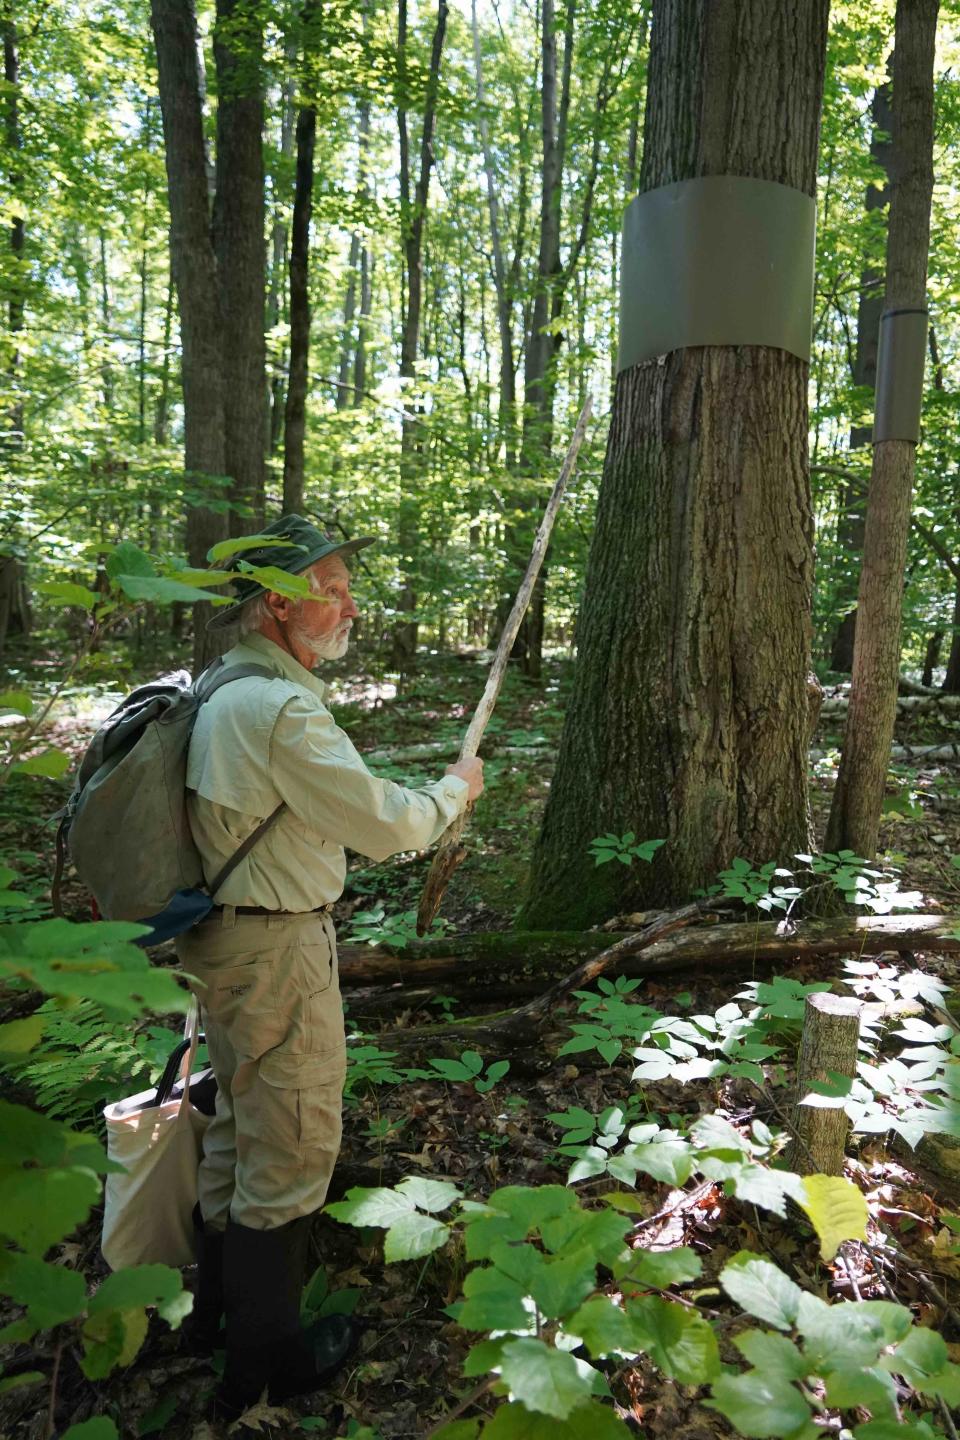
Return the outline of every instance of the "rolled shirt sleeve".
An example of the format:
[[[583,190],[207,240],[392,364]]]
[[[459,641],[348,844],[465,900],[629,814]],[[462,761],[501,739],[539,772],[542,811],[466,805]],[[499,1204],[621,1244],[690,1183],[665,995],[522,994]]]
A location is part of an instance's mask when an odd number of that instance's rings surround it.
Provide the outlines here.
[[[269,773],[278,793],[297,818],[328,841],[351,849],[377,862],[397,852],[424,848],[435,842],[467,804],[468,782],[449,774],[414,791],[373,775],[368,769],[347,735],[337,724],[325,706],[296,695],[287,702],[277,718],[270,741]]]

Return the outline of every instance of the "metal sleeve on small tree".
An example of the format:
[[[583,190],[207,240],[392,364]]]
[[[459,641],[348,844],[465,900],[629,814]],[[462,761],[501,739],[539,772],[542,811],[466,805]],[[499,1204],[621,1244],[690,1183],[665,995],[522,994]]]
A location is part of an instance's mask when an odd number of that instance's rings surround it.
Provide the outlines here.
[[[874,444],[891,440],[907,441],[916,444],[920,438],[920,424],[929,319],[927,308],[888,309],[881,317],[876,386],[875,413],[872,440]]]

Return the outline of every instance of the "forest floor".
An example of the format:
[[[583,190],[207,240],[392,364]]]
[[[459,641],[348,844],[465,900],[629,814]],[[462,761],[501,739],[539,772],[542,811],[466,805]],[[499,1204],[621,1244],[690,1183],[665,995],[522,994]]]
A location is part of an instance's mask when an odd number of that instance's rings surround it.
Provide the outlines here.
[[[351,1099],[345,1119],[342,1159],[392,1183],[407,1173],[450,1179],[470,1198],[481,1199],[499,1185],[565,1183],[570,1161],[559,1149],[564,1134],[547,1116],[576,1105],[597,1116],[614,1106],[635,1115],[638,1106],[681,1129],[706,1110],[719,1110],[741,1130],[758,1118],[778,1130],[790,1080],[790,1063],[761,1090],[746,1080],[648,1083],[638,1091],[627,1053],[609,1067],[565,1056],[536,1079],[508,1075],[489,1092],[442,1080],[367,1087]],[[723,1360],[730,1360],[729,1307],[714,1281],[725,1260],[742,1248],[765,1254],[821,1295],[895,1296],[948,1339],[952,1359],[960,1360],[960,1249],[943,1218],[956,1203],[935,1175],[912,1170],[909,1152],[891,1152],[881,1134],[854,1140],[848,1172],[869,1196],[873,1245],[893,1258],[879,1274],[864,1252],[824,1268],[811,1230],[730,1199],[717,1184],[674,1191],[638,1176],[643,1244],[658,1249],[689,1244],[703,1260],[704,1276],[694,1302],[718,1322]],[[262,1408],[247,1423],[277,1437],[311,1434],[395,1440],[427,1435],[474,1387],[460,1372],[471,1338],[444,1313],[462,1291],[463,1257],[446,1249],[422,1261],[384,1265],[381,1232],[350,1229],[323,1215],[313,1229],[314,1260],[326,1270],[330,1292],[355,1291],[356,1311],[368,1324],[359,1356],[329,1390],[281,1410]],[[442,911],[450,933],[509,928],[523,894],[526,867],[549,782],[571,668],[555,664],[538,687],[511,673],[491,731],[497,746],[543,753],[493,754],[486,764],[486,791],[469,838],[471,854],[451,883]],[[111,1414],[125,1438],[158,1434],[177,1440],[212,1440],[224,1432],[202,1417],[216,1377],[208,1364],[180,1354],[177,1334],[156,1319],[133,1365],[93,1385],[80,1372],[75,1338],[54,1333],[4,1360],[8,1369],[59,1370],[54,1409],[25,1389],[0,1400],[0,1440],[45,1440],[90,1415]],[[374,677],[345,677],[334,685],[334,709],[363,753],[457,740],[483,685],[481,657],[429,662],[400,696]],[[880,845],[901,866],[903,888],[921,890],[929,909],[960,912],[960,871],[949,858],[960,853],[960,775],[942,764],[922,772],[902,766]],[[617,1410],[640,1435],[704,1440],[731,1434],[723,1418],[698,1404],[698,1391],[668,1381],[642,1357],[611,1377]],[[54,837],[43,819],[63,801],[64,783],[15,777],[0,798],[0,863],[17,870],[41,917]],[[355,857],[336,917],[341,938],[381,939],[416,907],[428,856],[373,866]],[[713,1014],[750,980],[749,969],[735,975],[699,970],[644,983],[637,998],[665,1014]],[[98,690],[78,689],[66,697],[44,738],[76,753],[109,706],[118,684],[107,675]],[[99,1252],[96,1213],[60,1256],[95,1283],[106,1274]],[[416,783],[437,775],[456,755],[378,763],[379,772]],[[819,761],[812,772],[811,797],[818,838],[829,806],[832,766]],[[804,984],[840,975],[840,958],[783,966],[780,972]],[[916,966],[956,984],[957,966],[945,957],[919,955],[895,961],[901,969]],[[404,1025],[461,1017],[455,1006],[436,996],[431,1007],[399,1017]],[[577,1187],[582,1199],[616,1186],[605,1175]],[[77,888],[67,890],[68,912],[85,919],[83,897]],[[913,721],[910,744],[943,738],[943,727],[926,735]],[[839,738],[823,726],[815,743],[828,751]],[[39,689],[43,676],[17,677]]]

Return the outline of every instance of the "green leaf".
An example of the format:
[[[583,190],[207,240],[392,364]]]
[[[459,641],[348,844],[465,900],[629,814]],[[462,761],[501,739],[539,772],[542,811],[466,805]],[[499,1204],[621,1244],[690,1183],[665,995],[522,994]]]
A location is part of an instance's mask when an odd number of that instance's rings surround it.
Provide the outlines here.
[[[159,1314],[175,1328],[192,1306],[192,1298],[184,1291],[180,1272],[162,1264],[132,1266],[115,1272],[102,1283],[90,1301],[88,1309],[91,1316],[110,1310],[126,1311],[149,1306],[157,1306]],[[183,1306],[184,1299],[188,1302],[185,1312]]]
[[[592,1402],[577,1406],[562,1420],[529,1410],[519,1401],[500,1406],[483,1431],[483,1440],[633,1440],[633,1433],[607,1406]]]
[[[699,1385],[711,1379],[719,1370],[719,1354],[715,1335],[707,1320],[691,1309],[654,1296],[628,1301],[627,1310],[637,1346],[649,1354],[654,1363],[668,1375],[684,1384]]]
[[[73,1425],[62,1435],[61,1440],[118,1440],[118,1433],[113,1420],[107,1417],[96,1417],[81,1423]]]
[[[433,1440],[478,1440],[481,1422],[479,1418],[466,1420],[457,1420],[449,1423],[434,1433]]]
[[[247,550],[267,546],[271,548],[280,547],[295,549],[303,547],[292,541],[283,539],[273,535],[265,535],[261,533],[223,540],[212,546],[205,557],[212,564]]]
[[[657,1180],[678,1187],[682,1186],[689,1178],[693,1168],[693,1153],[690,1145],[684,1141],[666,1141],[626,1147],[624,1154],[629,1156],[631,1164],[635,1163],[637,1169]]]
[[[702,1271],[702,1262],[690,1247],[679,1247],[668,1251],[656,1252],[640,1249],[630,1252],[629,1261],[625,1276],[643,1285],[663,1289],[697,1279]]]
[[[583,1249],[574,1253],[550,1259],[539,1268],[532,1281],[530,1292],[544,1316],[551,1319],[560,1318],[576,1308],[596,1286],[596,1260],[592,1251]]]
[[[720,1271],[720,1284],[729,1296],[747,1312],[783,1330],[791,1329],[796,1321],[802,1290],[776,1266],[752,1252],[741,1251]]]
[[[757,1370],[752,1370],[743,1375],[719,1377],[713,1384],[712,1399],[703,1402],[706,1407],[720,1411],[743,1436],[759,1439],[763,1437],[789,1437],[809,1420],[811,1407],[796,1387],[780,1377],[766,1375]]]
[[[464,1283],[465,1302],[458,1312],[457,1323],[466,1329],[483,1331],[497,1329],[511,1330],[526,1327],[531,1319],[524,1301],[525,1289],[493,1267],[483,1267],[469,1272]]]
[[[77,606],[90,611],[102,597],[81,584],[67,581],[43,581],[36,584],[36,589],[50,598],[66,605]]]
[[[45,1382],[47,1377],[42,1372],[36,1371],[27,1371],[0,1379],[0,1396],[22,1387],[40,1382]]]
[[[148,577],[155,576],[155,566],[147,554],[130,541],[124,541],[116,545],[106,559],[105,566],[108,575],[112,580],[122,575]]]
[[[103,1379],[118,1366],[130,1364],[137,1354],[146,1336],[148,1325],[147,1317],[143,1309],[133,1309],[125,1311],[111,1309],[89,1317],[82,1331],[85,1352],[80,1367],[89,1380]]]
[[[598,1358],[617,1352],[632,1353],[634,1349],[633,1328],[624,1311],[610,1299],[600,1296],[587,1300],[563,1325],[567,1333],[580,1338],[593,1357]]]
[[[211,595],[209,591],[174,580],[154,575],[123,574],[114,576],[115,582],[131,599],[161,604],[185,601],[206,601],[216,604],[226,598]]]
[[[27,691],[7,690],[0,693],[0,712],[11,712],[19,714],[25,718],[30,716],[34,707],[33,699]]]
[[[876,1419],[856,1427],[853,1432],[854,1440],[938,1440],[938,1434],[925,1421],[902,1422],[886,1419]]]
[[[881,1351],[901,1339],[910,1331],[912,1316],[906,1307],[884,1301],[866,1301],[828,1305],[817,1297],[803,1291],[799,1305],[796,1326],[805,1339],[804,1352],[808,1359],[811,1372],[823,1374],[841,1367],[869,1367],[876,1363]]]
[[[542,1341],[531,1337],[510,1339],[503,1347],[501,1366],[502,1377],[515,1397],[529,1409],[562,1420],[576,1407],[584,1402],[591,1394],[591,1381],[581,1370],[572,1355],[547,1345]]]
[[[348,1191],[344,1200],[327,1205],[324,1212],[343,1222],[357,1227],[368,1226],[388,1228],[403,1216],[413,1212],[415,1203],[413,1199],[392,1189],[382,1188],[366,1189],[359,1186]]]
[[[22,1055],[30,1052],[39,1043],[49,1017],[39,1014],[35,1014],[23,1019],[0,1025],[0,1055]]]
[[[387,1263],[421,1258],[440,1248],[447,1240],[449,1232],[447,1224],[415,1211],[411,1211],[400,1216],[388,1229],[384,1245],[384,1258]]]
[[[57,748],[49,748],[44,751],[23,761],[16,762],[12,768],[20,773],[56,779],[61,777],[70,767],[72,762],[70,756]]]
[[[738,1199],[761,1206],[782,1217],[786,1214],[786,1200],[788,1196],[796,1199],[803,1192],[800,1178],[789,1172],[774,1170],[762,1165],[747,1164],[740,1167],[732,1179],[733,1192]]]
[[[877,1367],[860,1369],[845,1368],[825,1375],[826,1401],[830,1407],[842,1410],[860,1407],[868,1409],[875,1418],[895,1420],[897,1412],[897,1399],[896,1388],[891,1376]]]
[[[461,1198],[461,1193],[456,1186],[448,1182],[418,1177],[407,1177],[396,1185],[396,1191],[406,1197],[422,1210],[433,1213],[449,1208],[453,1203]]]
[[[866,1200],[858,1188],[846,1178],[822,1175],[812,1175],[804,1177],[801,1193],[795,1196],[796,1201],[809,1217],[819,1237],[821,1258],[826,1262],[832,1260],[842,1242],[849,1239],[866,1239],[866,1226],[868,1215]]]
[[[29,1252],[41,1255],[85,1220],[100,1194],[100,1184],[93,1172],[83,1169],[42,1170],[3,1166],[0,1170],[0,1232]]]
[[[782,1335],[772,1331],[748,1330],[733,1338],[733,1342],[752,1366],[771,1376],[788,1380],[802,1379],[808,1372],[809,1365],[795,1344]]]
[[[0,1292],[28,1308],[26,1318],[35,1329],[49,1329],[82,1313],[86,1306],[86,1286],[82,1275],[63,1266],[47,1264],[39,1257],[3,1250],[0,1254]]]
[[[502,1352],[502,1348],[508,1337],[500,1337],[496,1339],[482,1341],[471,1347],[466,1356],[462,1365],[463,1375],[471,1378],[485,1373],[499,1366]]]

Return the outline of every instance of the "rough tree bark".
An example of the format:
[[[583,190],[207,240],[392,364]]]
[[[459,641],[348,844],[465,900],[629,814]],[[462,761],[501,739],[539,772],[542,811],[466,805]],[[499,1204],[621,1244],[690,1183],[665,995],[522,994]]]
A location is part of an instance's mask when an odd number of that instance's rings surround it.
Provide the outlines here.
[[[812,562],[812,518],[807,466],[807,363],[779,348],[718,346],[683,349],[635,366],[619,375],[579,629],[580,657],[521,924],[579,926],[630,906],[678,901],[705,885],[737,854],[763,861],[804,849],[808,834],[806,787]],[[726,174],[756,177],[814,194],[828,0],[774,6],[767,0],[658,0],[653,13],[641,191],[693,177]],[[667,840],[651,864],[594,868],[588,849],[591,839],[607,831]]]
[[[314,154],[316,130],[316,108],[312,94],[307,92],[297,114],[296,129],[296,175],[290,246],[289,279],[290,354],[284,420],[283,512],[299,513],[303,506],[305,434],[310,332],[309,275],[309,242],[314,172]],[[305,85],[311,87],[309,57],[316,46],[320,12],[318,4],[308,3],[303,16],[303,71]]]
[[[874,856],[894,726],[900,646],[902,594],[916,449],[913,441],[890,438],[874,445],[858,603],[858,618],[847,725],[825,842],[826,850],[849,848],[865,858]],[[891,192],[887,248],[885,310],[918,308],[925,305],[933,172],[933,76],[938,0],[897,0],[892,81]]]
[[[853,385],[875,388],[880,321],[884,306],[882,268],[868,262],[861,273],[859,291],[856,344],[851,377]],[[875,88],[871,109],[873,129],[870,148],[871,159],[885,171],[886,183],[879,187],[872,183],[866,191],[865,208],[868,214],[886,207],[889,201],[891,112],[889,81]],[[855,565],[859,564],[864,538],[866,491],[847,484],[842,491],[843,508],[838,529],[838,549]],[[832,642],[830,662],[831,670],[848,674],[852,667],[856,617],[856,573],[850,575],[849,586],[841,592],[840,603],[852,605],[839,623]],[[870,445],[872,425],[851,427],[849,443],[850,451]]]
[[[265,348],[266,264],[263,148],[262,139],[264,122],[262,20],[253,0],[218,0],[214,44],[218,95],[216,133],[216,192],[213,210],[213,230],[222,318],[222,363],[225,422],[225,465],[231,481],[229,498],[238,509],[230,510],[230,533],[241,534],[263,520],[267,423],[266,353]]]
[[[8,276],[8,379],[10,403],[0,425],[0,459],[12,475],[24,441],[24,411],[20,385],[19,335],[24,326],[24,286],[27,272],[24,263],[25,229],[23,213],[14,206],[9,231],[12,264]],[[4,96],[4,130],[10,169],[7,176],[10,196],[18,201],[21,181],[17,160],[22,146],[19,115],[20,86],[18,33],[12,7],[4,5],[0,21],[3,32],[5,89]],[[6,553],[0,547],[0,655],[4,649],[12,622],[26,634],[30,628],[30,610],[23,564],[15,553]]]
[[[807,995],[797,1075],[796,1101],[793,1116],[794,1139],[787,1160],[789,1168],[801,1174],[842,1175],[846,1141],[850,1123],[841,1103],[816,1104],[809,1099],[814,1083],[829,1082],[836,1075],[855,1078],[862,1005],[859,1000],[826,993]]]
[[[399,80],[398,127],[400,147],[400,210],[406,284],[401,343],[400,378],[414,381],[419,348],[422,307],[423,240],[434,154],[433,143],[442,54],[448,15],[448,0],[439,0],[425,93],[418,176],[412,197],[410,191],[410,154],[407,115],[407,0],[398,0],[398,42]],[[398,526],[404,583],[397,603],[401,614],[415,611],[414,560],[418,547],[418,506],[413,483],[420,453],[420,425],[410,390],[405,388],[401,438],[401,492]],[[394,661],[404,670],[411,668],[416,653],[418,628],[415,620],[401,620],[395,628],[393,640]]]
[[[171,266],[179,303],[184,411],[184,466],[194,493],[212,490],[208,478],[225,475],[225,428],[222,370],[222,327],[215,258],[210,232],[210,218],[195,14],[192,0],[152,0],[151,21],[156,47],[169,202]],[[191,566],[204,567],[208,548],[227,534],[224,517],[199,503],[187,511],[187,551]],[[217,640],[204,629],[212,607],[203,601],[193,607],[194,665],[198,670],[218,652]]]

